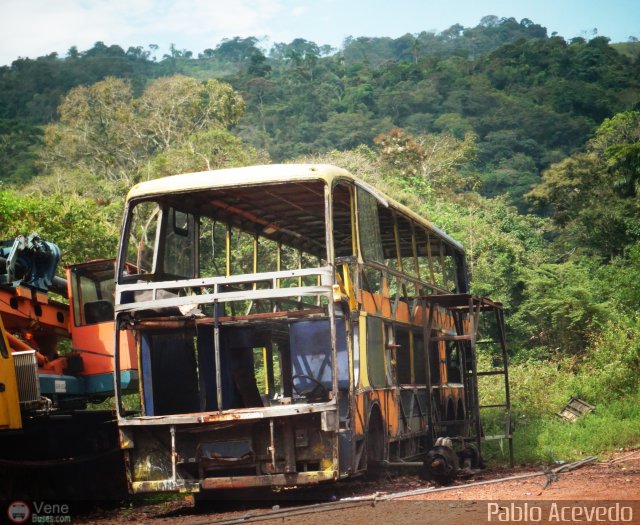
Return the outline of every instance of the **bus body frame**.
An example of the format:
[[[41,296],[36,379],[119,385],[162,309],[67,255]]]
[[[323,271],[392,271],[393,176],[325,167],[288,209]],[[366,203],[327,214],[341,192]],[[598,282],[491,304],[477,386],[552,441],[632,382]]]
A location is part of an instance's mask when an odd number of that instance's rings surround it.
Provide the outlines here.
[[[469,294],[463,247],[426,220],[340,168],[324,165],[270,165],[179,175],[137,184],[128,194],[116,275],[116,371],[119,366],[119,342],[124,332],[136,342],[140,380],[136,414],[127,408],[115,376],[120,436],[132,492],[199,491],[253,487],[287,487],[340,479],[365,472],[387,461],[401,461],[424,456],[438,436],[449,435],[472,441],[477,418],[477,382],[468,380],[472,356],[459,344],[469,320],[459,321],[428,298],[434,295]]]

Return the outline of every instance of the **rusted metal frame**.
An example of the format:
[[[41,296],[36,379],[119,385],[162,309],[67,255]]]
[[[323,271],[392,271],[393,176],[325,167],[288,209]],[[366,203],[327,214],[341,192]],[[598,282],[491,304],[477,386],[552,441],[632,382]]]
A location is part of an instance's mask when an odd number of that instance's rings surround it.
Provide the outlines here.
[[[120,339],[119,320],[116,313],[113,330],[114,352],[114,370],[113,374],[114,380],[114,390],[115,404],[118,421],[125,415],[125,410],[121,393],[121,374],[117,372],[120,370]],[[142,391],[143,378],[141,372],[138,383],[138,391],[142,413],[145,413],[144,397]],[[136,340],[136,351],[138,370],[143,371],[141,360],[140,343]]]
[[[162,242],[162,237],[166,224],[166,206],[158,204],[157,212],[159,216],[156,225],[156,230],[154,236],[154,246],[152,264],[152,270],[154,274],[158,272],[159,260],[162,260],[164,253],[164,242]],[[145,230],[150,226],[153,216],[157,213],[154,211],[145,226]],[[140,254],[139,252],[137,263],[138,268],[140,268]]]
[[[222,408],[223,404],[222,389],[222,384],[220,350],[220,334],[219,311],[220,304],[218,300],[214,300],[214,335],[214,358],[216,370],[215,369],[216,379],[216,396],[218,411]]]
[[[417,244],[416,234],[415,229],[415,225],[413,221],[410,221],[411,237],[411,243],[414,262],[417,277],[420,282],[421,279],[420,266],[419,262]]]
[[[351,235],[352,239],[352,254],[358,256],[359,252],[358,245],[358,236],[357,227],[356,212],[355,195],[354,186],[347,186],[349,194],[350,210]]]
[[[275,383],[273,363],[273,349],[272,344],[271,337],[269,337],[268,345],[262,348],[262,353],[264,364],[264,371],[265,375],[264,379],[266,385],[267,395],[271,397],[275,392]]]
[[[425,230],[426,236],[427,259],[428,261],[429,273],[432,287],[437,287],[437,285],[435,277],[435,273],[433,267],[433,260],[431,246],[431,238],[429,230]]]
[[[414,364],[415,346],[415,342],[414,331],[410,327],[409,332],[409,349],[410,371],[410,380],[412,384],[415,384],[415,368]],[[410,321],[413,322],[413,316],[411,316]]]
[[[210,202],[211,205],[229,212],[231,214],[239,216],[254,224],[256,223],[265,227],[262,229],[269,229],[275,232],[281,228],[276,224],[264,219],[252,213],[230,205],[218,199],[216,199]]]
[[[331,277],[335,276],[335,255],[333,241],[333,201],[332,188],[325,184],[324,187],[324,198],[325,238],[327,262],[331,269]],[[334,393],[334,400],[337,408],[338,390],[338,377],[337,342],[335,308],[335,303],[330,295],[328,304],[329,321],[331,344],[332,384],[332,389]],[[334,432],[333,441],[333,455],[332,460],[334,469],[339,469],[338,432]]]
[[[309,316],[325,315],[325,312],[323,308],[310,308],[305,310],[294,310],[286,311],[268,312],[246,315],[248,316],[221,316],[219,319],[221,323],[252,320],[286,319]],[[208,324],[212,324],[212,318],[203,318],[201,319],[196,319],[192,321],[195,325]],[[136,324],[137,329],[144,329],[145,325],[148,321],[142,320]]]
[[[398,404],[400,408],[400,415],[404,423],[405,428],[408,433],[411,433],[411,426],[408,418],[406,414],[402,398],[403,397],[398,394]],[[411,416],[412,414],[412,408],[410,414]]]
[[[468,301],[469,323],[469,334],[471,338],[469,342],[471,354],[472,373],[471,377],[472,381],[470,394],[473,398],[473,412],[476,436],[475,437],[478,450],[481,454],[482,431],[479,408],[477,359],[476,352],[476,342],[480,313],[482,309],[482,302],[470,295]]]
[[[398,218],[396,213],[393,209],[391,212],[393,223],[393,229],[395,246],[399,272],[404,275],[404,266],[401,251],[400,240],[400,236],[398,224]],[[397,282],[397,286],[401,284],[402,288],[403,295],[406,300],[407,297],[407,291],[406,286],[404,282]],[[398,296],[401,290],[397,290]],[[396,298],[396,308],[398,302]]]
[[[383,264],[377,262],[375,261],[367,260],[363,262],[363,265],[388,273],[396,277],[400,277],[408,282],[415,284],[421,287],[426,287],[431,289],[441,294],[445,294],[449,293],[445,289],[426,282],[425,281],[421,281],[416,278],[406,274],[403,274],[392,268],[390,268]]]
[[[256,233],[253,238],[253,264],[252,269],[254,274],[258,274],[258,248],[259,244],[258,240],[258,236]],[[245,315],[249,315],[250,312],[253,307],[254,301],[250,301],[246,311]],[[257,290],[257,283],[258,282],[254,281],[252,286],[253,290]]]
[[[245,274],[227,277],[222,276],[164,281],[123,284],[119,285],[118,290],[121,294],[124,291],[145,291],[157,289],[165,290],[187,288],[209,287],[218,285],[240,284],[258,282],[273,282],[273,279],[280,279],[301,276],[316,275],[321,275],[329,283],[333,278],[331,271],[334,269],[329,266],[323,266],[316,268],[311,268],[299,270],[287,270],[272,272],[267,272],[256,274]]]
[[[356,294],[353,282],[351,278],[351,274],[349,266],[347,263],[342,263],[342,278],[346,294],[348,298],[349,311],[355,311],[357,308],[357,301]]]
[[[368,265],[363,256],[359,227],[360,224],[358,219],[359,215],[359,200],[357,196],[357,191],[353,191],[353,187],[350,187],[352,201],[353,205],[352,214],[352,226],[354,234],[357,262],[357,267],[355,289],[363,291],[361,284],[366,285],[369,290],[373,289],[364,269],[365,265]],[[361,185],[356,182],[356,187],[359,186],[366,191],[373,192],[371,193],[388,207],[387,201],[382,199],[370,188],[366,185]],[[380,313],[382,308],[382,297],[379,306],[376,300],[376,293],[370,292],[377,313]]]
[[[443,283],[443,287],[447,289],[447,271],[445,262],[444,249],[445,245],[442,240],[439,240],[439,259],[442,273]]]
[[[425,361],[427,396],[427,419],[431,436],[435,438],[435,424],[433,415],[432,396],[431,371],[431,360],[430,356],[431,348],[431,334],[433,330],[435,312],[437,308],[437,303],[431,303],[429,307],[429,313],[427,318],[427,301],[423,300],[423,349]]]
[[[418,414],[421,420],[425,420],[425,414],[420,404],[420,400],[418,396],[418,391],[421,389],[417,387],[414,393],[415,405],[417,406]],[[427,397],[429,396],[429,392],[427,390]]]
[[[120,421],[121,426],[156,426],[206,424],[245,421],[255,421],[270,418],[288,417],[316,413],[336,411],[337,407],[335,398],[329,401],[318,403],[304,403],[256,408],[238,409],[232,409],[221,411],[198,412],[187,414],[178,414],[158,416],[134,416]]]
[[[268,190],[264,190],[264,194],[271,196],[275,200],[277,200],[287,205],[288,207],[297,209],[298,210],[322,220],[324,222],[326,216],[324,217],[320,215],[310,213],[310,209],[299,205],[283,197]],[[306,188],[311,192],[320,195],[319,193],[313,192],[310,188]]]
[[[206,478],[201,481],[202,488],[206,490],[217,489],[234,489],[254,487],[264,487],[289,486],[311,484],[315,484],[324,481],[335,481],[337,477],[337,473],[334,469],[330,471],[315,471],[292,473],[275,474],[255,476],[238,476]]]
[[[302,270],[302,250],[298,248],[298,254],[297,252],[298,258],[298,270]],[[303,279],[301,275],[299,275],[298,278],[298,287],[302,287],[303,283]],[[301,302],[301,297],[299,297],[297,302]]]
[[[225,239],[225,275],[227,278],[231,276],[231,245],[232,227],[230,223],[226,224]]]
[[[269,422],[270,442],[269,450],[273,472],[277,471],[276,470],[276,447],[275,438],[274,419],[270,418]]]
[[[401,296],[401,288],[404,287],[403,281],[401,277],[396,276],[395,279],[396,284],[396,288],[392,305],[391,312],[391,316],[395,321],[396,317],[397,311]]]
[[[463,393],[467,414],[472,407],[472,401],[473,402],[471,390],[469,383],[469,372],[467,368],[467,354],[472,355],[471,349],[470,347],[471,343],[470,339],[464,338],[457,341],[456,342],[459,354],[461,379],[463,383],[464,389]],[[456,333],[463,337],[464,337],[464,320],[461,311],[450,310],[455,325]],[[465,427],[465,434],[467,433],[469,424],[468,414],[464,421]],[[479,404],[479,400],[475,401]]]
[[[325,295],[331,298],[332,290],[331,286],[312,286],[301,288],[286,288],[275,290],[271,289],[265,290],[255,290],[224,292],[194,296],[180,297],[173,299],[164,299],[156,301],[148,301],[137,303],[129,303],[116,306],[116,312],[124,312],[137,311],[156,308],[204,304],[204,303],[227,302],[267,299],[283,299],[288,297]]]
[[[321,277],[318,275],[316,279],[316,285],[319,286],[322,284]],[[320,257],[317,257],[316,259],[316,263],[318,267],[321,265],[321,261]],[[316,301],[316,306],[320,306],[320,297],[318,297]]]
[[[508,369],[508,355],[507,351],[504,318],[504,313],[502,309],[496,306],[494,308],[498,329],[498,335],[502,352],[505,390],[505,403],[506,407],[505,412],[505,428],[508,437],[510,465],[514,466],[514,456],[512,432],[511,409]]]
[[[166,231],[167,225],[166,226],[167,220],[166,205],[160,205],[160,210],[158,220],[158,226],[156,226],[156,230],[153,248],[153,261],[151,264],[153,274],[160,272],[160,254],[164,253],[165,235],[161,235]],[[157,290],[153,290],[151,298],[155,301]],[[139,260],[137,260],[138,268],[140,267]]]
[[[353,326],[345,312],[348,352],[347,350],[349,382],[349,401],[348,418],[353,417],[356,407],[354,391],[355,387],[354,356],[356,349],[356,341]],[[347,186],[349,197],[349,207],[351,231],[352,254],[356,254],[358,250],[354,192],[353,186]],[[348,264],[342,263],[343,281],[345,290],[349,299],[348,310],[357,309],[357,301],[350,274]],[[333,251],[333,203],[331,200],[330,207],[331,213],[329,217],[331,222],[331,239],[330,243]],[[356,452],[355,440],[352,440],[352,457],[354,457]],[[332,196],[337,183],[334,183],[330,192]],[[359,337],[357,340],[359,346]]]
[[[276,272],[279,273],[281,272],[282,258],[282,245],[281,241],[277,241],[276,246]],[[280,279],[276,278],[273,278],[273,288],[280,288]],[[278,311],[279,306],[277,301],[273,301],[273,305],[272,310],[274,312]]]
[[[372,290],[371,284],[364,270],[366,264],[358,265],[359,272],[368,289]],[[376,299],[376,293],[370,292],[377,313],[380,314],[382,307],[382,298],[379,305]]]
[[[174,425],[171,425],[169,429],[170,433],[171,458],[172,474],[171,481],[177,485],[177,466],[176,464],[177,460],[176,437],[176,430]]]

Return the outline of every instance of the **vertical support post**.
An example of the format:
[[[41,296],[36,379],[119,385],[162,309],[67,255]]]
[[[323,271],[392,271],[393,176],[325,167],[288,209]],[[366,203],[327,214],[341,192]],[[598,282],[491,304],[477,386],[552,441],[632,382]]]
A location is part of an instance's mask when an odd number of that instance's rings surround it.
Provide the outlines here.
[[[265,390],[267,395],[271,395],[271,385],[269,380],[269,376],[267,356],[267,348],[262,346],[262,350],[263,374],[263,379],[265,386]]]
[[[473,407],[474,423],[476,435],[476,442],[479,452],[481,453],[482,432],[480,414],[478,391],[478,378],[476,348],[476,340],[479,320],[479,316],[482,305],[481,301],[479,300],[476,308],[474,308],[474,300],[473,296],[469,296],[468,304],[469,320],[469,333],[470,339],[469,341],[471,354],[472,370],[471,386],[470,399],[473,399]]]
[[[337,402],[339,397],[338,386],[338,376],[337,341],[335,304],[332,296],[329,296],[328,307],[331,344],[331,354],[332,386],[335,417],[338,418]],[[332,270],[331,274],[334,282],[336,269],[335,264],[335,256],[333,244],[333,209],[332,188],[326,183],[324,189],[325,242],[327,257],[327,264],[331,266]],[[339,470],[338,439],[338,432],[333,433],[332,456],[333,469]]]
[[[231,274],[231,226],[227,225],[225,240],[225,246],[226,250],[225,259],[225,274],[228,278]]]
[[[172,473],[172,480],[174,484],[177,483],[177,472],[176,463],[177,459],[176,440],[176,432],[175,425],[170,425],[171,447],[171,451]]]
[[[271,456],[272,472],[276,472],[276,458],[275,437],[274,422],[273,418],[269,418],[270,439],[270,443],[269,450]]]
[[[392,211],[394,236],[396,253],[398,264],[398,270],[402,273],[404,273],[404,267],[400,243],[400,236],[399,232],[398,221],[396,213]],[[407,288],[404,279],[400,279],[398,284],[402,283],[401,284],[402,295],[404,299],[408,300]],[[395,302],[397,307],[400,291],[398,289]],[[393,311],[395,318],[395,308]]]
[[[416,236],[414,223],[411,221],[411,237],[412,251],[414,262],[417,279],[421,281],[421,276],[419,260],[418,253]]]
[[[427,253],[430,278],[432,285],[436,285],[435,274],[433,268],[433,260],[431,246],[431,239],[428,230],[426,231]]]
[[[221,376],[220,344],[219,319],[219,303],[217,298],[214,303],[214,354],[216,378],[216,391],[218,411],[223,411],[223,406]]]
[[[514,461],[513,441],[512,432],[511,409],[508,370],[508,356],[506,344],[506,340],[504,320],[504,313],[502,309],[495,308],[495,312],[498,329],[498,335],[502,353],[505,390],[505,403],[506,407],[505,418],[505,433],[508,437],[509,447],[509,456],[510,466],[513,467]]]
[[[276,272],[280,272],[281,270],[282,243],[279,240],[276,245]],[[272,300],[272,311],[274,312],[278,311],[278,304],[277,300]],[[280,287],[280,278],[275,278],[274,286],[276,289]]]
[[[431,350],[431,334],[433,330],[434,316],[434,312],[437,307],[434,303],[430,303],[425,299],[423,299],[423,349],[425,360],[426,383],[427,389],[427,419],[431,436],[433,439],[435,436],[435,423],[433,415],[433,408],[431,376],[431,360],[430,356]],[[427,316],[427,305],[429,305],[429,311]]]

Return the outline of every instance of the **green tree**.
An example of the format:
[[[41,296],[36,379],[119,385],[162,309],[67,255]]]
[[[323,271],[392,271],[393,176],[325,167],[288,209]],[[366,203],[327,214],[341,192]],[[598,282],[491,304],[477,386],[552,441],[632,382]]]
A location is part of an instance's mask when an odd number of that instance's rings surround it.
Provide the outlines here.
[[[561,240],[567,250],[577,249],[606,258],[622,253],[626,247],[640,240],[639,202],[636,191],[638,176],[638,140],[640,132],[639,112],[627,112],[605,121],[597,130],[595,136],[587,145],[586,151],[578,153],[552,166],[544,172],[541,183],[535,186],[528,196],[535,204],[551,206],[551,216],[555,224]]]
[[[196,133],[192,135],[175,147],[168,147],[154,157],[150,168],[154,178],[173,175],[177,174],[257,164],[265,164],[271,162],[265,151],[259,151],[247,146],[238,138],[225,129],[218,128]]]
[[[219,127],[227,128],[237,123],[244,110],[244,100],[227,84],[212,79],[202,83],[193,78],[179,75],[157,79],[147,88],[137,102],[136,107],[141,135],[150,141],[151,151],[159,150],[181,142],[187,137],[196,132]]]
[[[439,190],[459,191],[465,189],[468,182],[461,176],[459,169],[473,159],[476,153],[475,137],[469,133],[465,135],[464,139],[460,140],[447,133],[439,134],[430,134],[414,137],[399,128],[386,133],[379,135],[374,139],[378,146],[383,162],[391,169],[396,172],[409,183],[424,191],[429,191],[428,188]]]
[[[237,123],[244,109],[244,100],[227,84],[212,79],[202,83],[194,79],[178,75],[159,79],[150,84],[138,99],[134,97],[130,83],[123,80],[108,78],[91,86],[74,88],[63,101],[59,109],[60,121],[47,127],[45,131],[45,147],[42,160],[47,172],[57,179],[89,175],[91,179],[129,186],[141,177],[154,177],[149,171],[150,162],[154,155],[169,148],[179,147],[195,134],[217,129],[224,129]]]
[[[513,323],[529,338],[521,337],[531,349],[547,349],[541,351],[541,357],[548,357],[549,353],[571,355],[584,354],[589,346],[590,339],[612,316],[611,305],[604,301],[601,286],[593,277],[599,264],[595,261],[583,258],[575,258],[562,263],[546,263],[526,270],[523,300],[514,316]]]
[[[74,195],[57,193],[37,196],[22,195],[11,190],[0,190],[0,221],[3,239],[10,239],[20,235],[27,235],[36,231],[41,237],[58,245],[62,254],[59,273],[66,264],[102,257],[107,258],[115,257],[120,226],[121,202],[107,205]]]
[[[132,176],[144,154],[144,138],[137,129],[130,83],[120,79],[108,78],[89,87],[81,86],[73,89],[64,99],[58,110],[60,117],[59,123],[49,125],[45,130],[45,146],[43,161],[45,168],[52,169],[59,167],[74,169],[78,168],[110,181],[124,180],[129,183],[133,180]]]

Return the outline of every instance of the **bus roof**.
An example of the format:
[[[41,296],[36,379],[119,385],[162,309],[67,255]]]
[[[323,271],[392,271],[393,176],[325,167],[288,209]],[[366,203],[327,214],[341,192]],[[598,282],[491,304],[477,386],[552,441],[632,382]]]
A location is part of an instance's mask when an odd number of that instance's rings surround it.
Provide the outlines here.
[[[181,174],[150,180],[136,184],[130,190],[127,196],[127,201],[135,199],[201,190],[269,184],[321,180],[331,187],[334,181],[345,180],[368,191],[387,207],[392,207],[432,231],[459,250],[464,251],[462,245],[430,222],[403,205],[385,195],[344,169],[329,164],[270,164]]]

